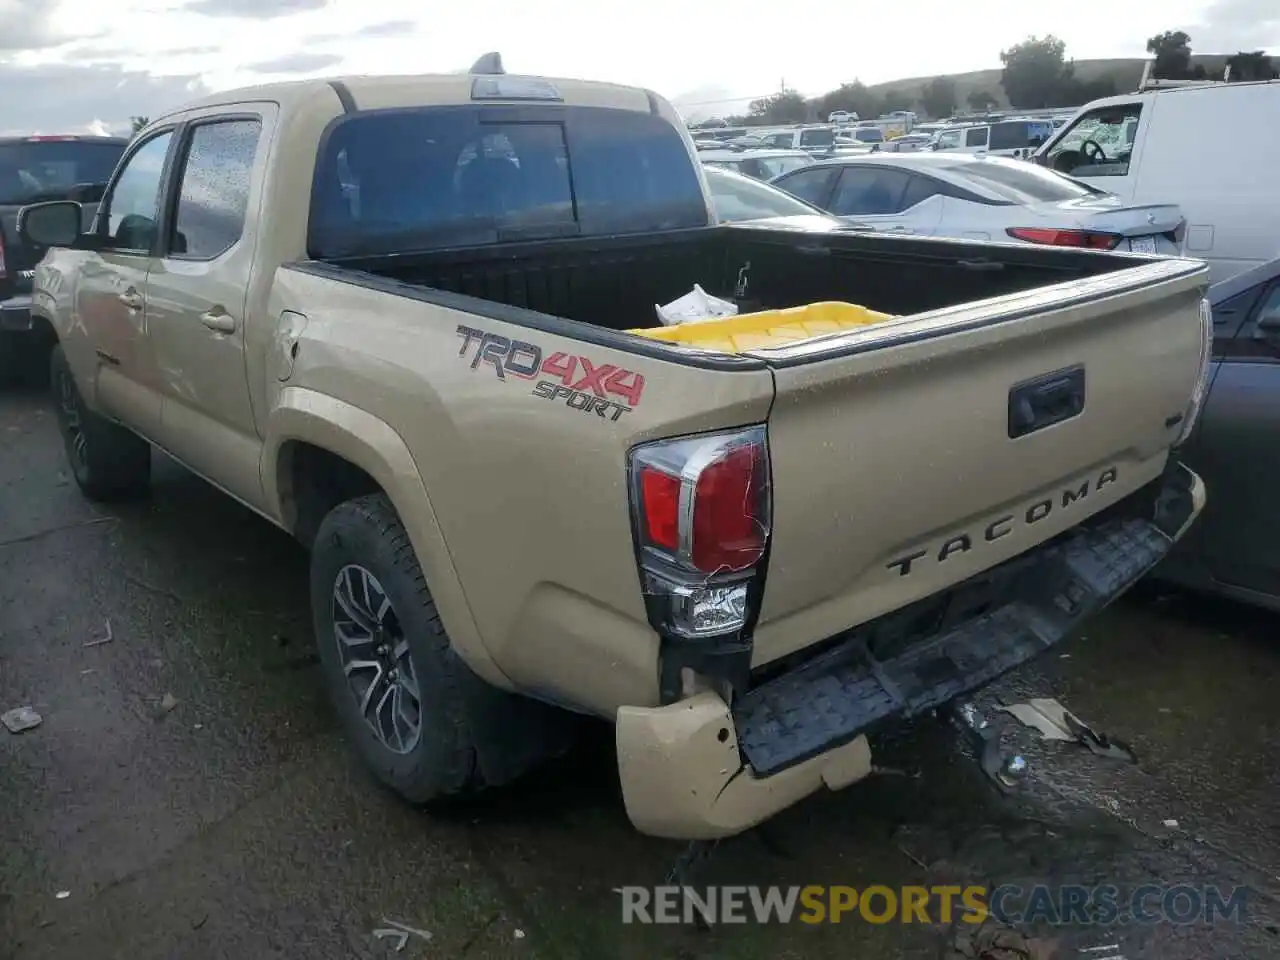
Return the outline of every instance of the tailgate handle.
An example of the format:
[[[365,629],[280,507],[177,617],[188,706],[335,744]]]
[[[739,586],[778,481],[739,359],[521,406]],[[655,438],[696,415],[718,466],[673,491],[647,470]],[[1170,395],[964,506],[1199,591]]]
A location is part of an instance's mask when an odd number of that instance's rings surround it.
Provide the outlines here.
[[[1008,422],[1008,437],[1015,439],[1075,417],[1082,413],[1085,405],[1085,371],[1083,365],[1075,365],[1014,385],[1009,391]]]

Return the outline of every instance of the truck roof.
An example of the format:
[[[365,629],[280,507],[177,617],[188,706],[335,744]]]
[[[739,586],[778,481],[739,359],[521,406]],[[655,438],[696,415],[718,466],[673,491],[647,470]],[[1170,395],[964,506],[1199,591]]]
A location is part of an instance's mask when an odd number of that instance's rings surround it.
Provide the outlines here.
[[[285,111],[317,98],[349,95],[358,109],[380,109],[435,104],[442,105],[472,103],[473,82],[478,79],[491,79],[501,82],[539,82],[551,84],[561,98],[557,101],[576,106],[594,106],[659,113],[655,94],[645,89],[577,79],[542,78],[509,74],[472,74],[462,73],[382,76],[354,75],[281,82],[238,88],[211,94],[167,112],[167,116],[193,109],[257,101],[275,102]],[[518,102],[530,98],[513,96],[493,99]]]

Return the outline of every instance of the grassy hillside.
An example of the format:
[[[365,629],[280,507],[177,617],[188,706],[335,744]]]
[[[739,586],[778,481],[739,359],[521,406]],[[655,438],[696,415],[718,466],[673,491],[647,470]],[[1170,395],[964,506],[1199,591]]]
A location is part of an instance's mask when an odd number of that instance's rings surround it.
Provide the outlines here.
[[[1146,59],[1138,58],[1079,60],[1075,62],[1075,76],[1086,82],[1106,77],[1113,78],[1118,93],[1135,90],[1141,78]],[[966,108],[968,94],[984,90],[997,100],[1001,108],[1010,107],[1000,83],[1001,70],[994,69],[949,75],[956,85],[956,101],[959,108]],[[914,103],[918,103],[924,89],[935,77],[916,77],[870,86],[871,91],[881,96],[891,91],[905,93]],[[1192,58],[1193,64],[1203,64],[1207,70],[1221,70],[1225,63],[1226,55],[1197,55]]]

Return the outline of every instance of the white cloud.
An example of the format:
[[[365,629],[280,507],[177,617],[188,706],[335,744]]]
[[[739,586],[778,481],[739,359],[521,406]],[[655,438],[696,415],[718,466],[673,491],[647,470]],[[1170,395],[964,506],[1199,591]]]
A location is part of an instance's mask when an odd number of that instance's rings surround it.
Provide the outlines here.
[[[154,110],[156,97],[182,97],[194,84],[220,89],[290,74],[449,72],[488,50],[500,50],[510,71],[586,77],[647,86],[684,102],[740,109],[746,99],[771,93],[783,82],[813,96],[854,78],[873,83],[914,76],[998,67],[1000,50],[1033,34],[1057,34],[1075,58],[1143,56],[1146,38],[1165,29],[1187,28],[1200,52],[1231,52],[1242,47],[1280,50],[1280,22],[1274,0],[1170,0],[1116,5],[1090,0],[1069,4],[1029,4],[1022,0],[970,0],[962,5],[933,0],[898,0],[890,4],[860,0],[789,0],[788,4],[673,0],[591,4],[576,0],[483,0],[479,3],[425,5],[419,0],[32,0],[0,0],[0,14],[9,38],[0,51],[7,105],[24,99],[43,74],[17,72],[17,67],[70,70],[75,66],[115,70],[122,80],[150,75],[154,95],[143,102],[132,89],[122,89],[114,107],[64,86],[62,100],[35,95],[59,122],[82,125],[99,116],[111,123]],[[25,16],[17,30],[10,29],[10,14]]]

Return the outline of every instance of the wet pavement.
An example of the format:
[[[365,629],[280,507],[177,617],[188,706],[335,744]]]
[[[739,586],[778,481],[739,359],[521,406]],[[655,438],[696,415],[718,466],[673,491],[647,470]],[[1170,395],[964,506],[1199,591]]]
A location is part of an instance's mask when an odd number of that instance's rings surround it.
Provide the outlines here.
[[[1123,894],[1146,883],[1250,888],[1243,919],[1214,924],[1031,924],[1019,952],[983,953],[965,939],[965,923],[869,923],[855,916],[824,925],[623,926],[617,887],[661,883],[682,846],[636,835],[621,808],[607,727],[567,759],[466,807],[428,815],[377,788],[346,748],[323,695],[307,626],[305,556],[288,537],[170,462],[159,461],[151,500],[107,510],[83,501],[66,471],[51,412],[37,395],[0,394],[0,710],[28,703],[44,717],[40,727],[17,736],[0,729],[0,958],[461,958],[864,958],[966,956],[1133,958],[1263,957],[1280,954],[1280,639],[1276,617],[1231,605],[1179,597],[1131,598],[1088,626],[1083,636],[985,693],[986,701],[1057,695],[1079,716],[1136,748],[1138,766],[1093,756],[1074,744],[1038,744],[1024,727],[1008,731],[1032,760],[1032,779],[1017,798],[999,798],[938,723],[924,722],[886,745],[876,761],[893,769],[841,793],[813,797],[759,830],[721,845],[697,870],[696,884],[883,885],[1114,884]],[[374,937],[398,923],[421,933]]]

